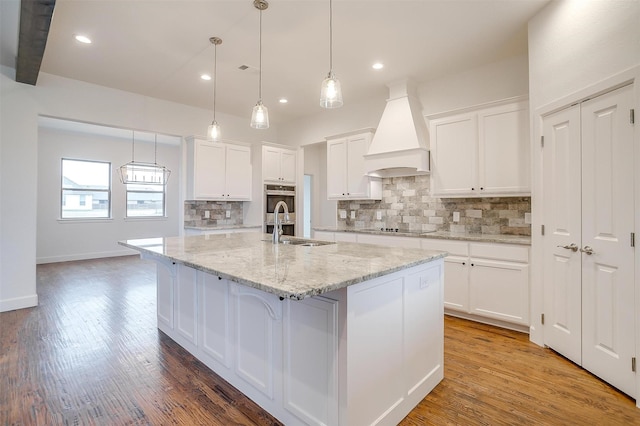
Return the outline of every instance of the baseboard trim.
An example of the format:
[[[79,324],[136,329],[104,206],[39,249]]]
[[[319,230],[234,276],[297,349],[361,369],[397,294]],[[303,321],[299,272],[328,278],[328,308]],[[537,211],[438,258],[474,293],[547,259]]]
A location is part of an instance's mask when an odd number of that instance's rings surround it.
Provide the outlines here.
[[[0,300],[0,312],[4,312],[33,307],[38,306],[38,298],[37,294],[27,296],[10,299]]]
[[[101,258],[125,256],[138,254],[138,252],[131,249],[124,248],[119,250],[104,252],[83,253],[59,256],[42,257],[36,258],[36,264],[42,264],[63,262],[70,261],[94,259]]]
[[[529,334],[529,327],[522,325],[510,323],[503,321],[494,319],[472,314],[464,313],[456,311],[445,309],[445,314],[451,316],[455,317],[469,320],[485,324],[499,327],[527,334]]]

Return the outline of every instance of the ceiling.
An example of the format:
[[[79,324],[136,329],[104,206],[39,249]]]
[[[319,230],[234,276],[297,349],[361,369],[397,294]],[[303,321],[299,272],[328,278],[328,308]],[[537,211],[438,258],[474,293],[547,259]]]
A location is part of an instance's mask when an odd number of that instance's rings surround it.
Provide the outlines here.
[[[208,38],[215,36],[224,39],[217,51],[218,78],[216,112],[249,117],[258,97],[259,37],[259,13],[251,0],[57,0],[41,68],[43,72],[212,110],[213,100],[213,82],[200,80],[201,73],[213,73],[214,49]],[[527,21],[550,0],[421,0],[333,0],[333,68],[342,85],[345,105],[374,96],[385,96],[387,82],[409,77],[421,82],[525,53],[527,49]],[[269,108],[271,124],[278,124],[323,111],[319,105],[320,84],[329,70],[329,0],[269,0],[269,8],[263,12],[263,102]],[[10,6],[2,5],[2,63],[11,66],[14,32],[18,24],[10,21]],[[73,40],[73,34],[86,34],[94,41],[89,46]],[[371,66],[376,60],[385,63],[382,70],[373,70]],[[282,97],[289,99],[287,105],[277,102]],[[238,69],[242,64],[250,67],[244,71]]]

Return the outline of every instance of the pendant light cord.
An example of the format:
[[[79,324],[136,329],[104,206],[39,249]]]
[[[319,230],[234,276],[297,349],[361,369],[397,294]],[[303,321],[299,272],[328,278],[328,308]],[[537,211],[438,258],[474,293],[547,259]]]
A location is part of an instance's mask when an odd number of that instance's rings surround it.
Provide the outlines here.
[[[259,20],[259,102],[262,103],[262,9],[260,9]]]
[[[132,162],[135,162],[135,131],[132,130]]]
[[[330,74],[332,74],[332,68],[333,70],[332,63],[332,57],[333,43],[332,16],[332,0],[329,1],[330,5]]]
[[[214,44],[214,74],[213,79],[214,77],[213,90],[213,120],[215,123],[216,119],[216,96],[217,74],[217,44]]]
[[[154,143],[154,165],[157,165],[157,133],[155,134]]]

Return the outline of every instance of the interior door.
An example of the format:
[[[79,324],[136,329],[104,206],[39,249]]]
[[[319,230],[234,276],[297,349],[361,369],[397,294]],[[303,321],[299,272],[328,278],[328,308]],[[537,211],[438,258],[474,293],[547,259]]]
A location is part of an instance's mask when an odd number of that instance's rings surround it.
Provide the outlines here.
[[[635,330],[634,325],[634,251],[630,243],[630,235],[634,230],[634,163],[633,128],[629,118],[629,111],[633,106],[633,86],[629,85],[582,103],[582,286],[582,366],[631,396],[635,394],[635,377],[631,370],[631,360],[634,355]]]
[[[576,105],[543,118],[544,145],[543,150],[543,179],[545,235],[544,240],[544,282],[545,344],[577,364],[581,364],[581,262],[579,248],[581,244],[581,173],[580,106]]]

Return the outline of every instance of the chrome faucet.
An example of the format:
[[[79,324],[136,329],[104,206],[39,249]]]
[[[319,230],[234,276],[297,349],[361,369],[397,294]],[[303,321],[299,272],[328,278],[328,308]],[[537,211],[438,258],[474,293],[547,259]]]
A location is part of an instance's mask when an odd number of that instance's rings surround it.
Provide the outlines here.
[[[280,243],[280,238],[283,232],[282,227],[282,221],[279,220],[279,212],[281,205],[284,209],[284,220],[287,221],[289,220],[289,214],[287,204],[283,201],[279,201],[276,205],[274,209],[274,220],[273,239],[273,243],[276,244]]]

